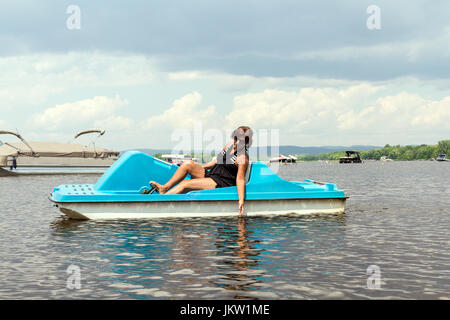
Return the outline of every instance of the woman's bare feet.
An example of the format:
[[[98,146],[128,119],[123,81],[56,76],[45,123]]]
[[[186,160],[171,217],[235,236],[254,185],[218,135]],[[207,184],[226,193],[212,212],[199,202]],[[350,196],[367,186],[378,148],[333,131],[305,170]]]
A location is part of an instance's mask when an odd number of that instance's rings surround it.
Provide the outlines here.
[[[164,185],[159,184],[159,183],[154,181],[150,181],[149,183],[152,187],[156,187],[157,190],[159,194],[164,194],[168,191],[168,187],[167,187]]]

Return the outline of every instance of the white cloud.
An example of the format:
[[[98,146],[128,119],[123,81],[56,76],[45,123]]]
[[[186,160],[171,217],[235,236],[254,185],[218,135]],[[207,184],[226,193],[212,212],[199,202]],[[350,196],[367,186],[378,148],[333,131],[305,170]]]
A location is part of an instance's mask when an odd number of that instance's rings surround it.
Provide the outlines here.
[[[449,127],[449,80],[436,79],[422,80],[413,77],[388,80],[381,82],[363,82],[338,79],[301,76],[285,77],[263,77],[197,70],[173,72],[165,72],[156,67],[153,61],[141,55],[117,55],[100,52],[72,52],[65,54],[38,54],[10,57],[0,57],[0,118],[2,127],[18,128],[25,137],[37,140],[72,137],[75,132],[84,128],[101,127],[110,132],[105,138],[121,148],[128,148],[131,140],[135,146],[150,147],[164,147],[170,144],[170,132],[177,128],[191,130],[196,123],[202,123],[204,129],[212,128],[227,129],[240,125],[249,125],[255,128],[279,128],[283,138],[282,143],[299,145],[412,143],[427,142],[432,143],[448,137]],[[424,53],[425,47],[417,47],[411,56],[415,59]],[[337,52],[336,59],[344,59],[346,54],[352,55],[353,47],[341,52],[343,57]],[[153,138],[142,135],[142,128]],[[383,47],[373,52],[382,54]],[[31,115],[27,122],[24,117]]]
[[[413,131],[417,134],[429,132],[431,130],[439,131],[444,130],[450,131],[450,97],[445,97],[439,100],[432,100],[426,99],[419,95],[406,92],[400,92],[398,94],[380,97],[374,101],[372,105],[358,113],[351,110],[344,114],[338,118],[339,125],[339,129],[344,130],[348,130],[356,128],[365,128],[375,133],[386,133],[409,132]]]
[[[100,119],[94,122],[94,127],[99,128],[101,128],[107,130],[126,130],[131,128],[133,123],[133,120],[120,116],[112,116],[105,119]]]
[[[171,107],[165,110],[162,114],[150,117],[144,121],[143,126],[145,129],[154,130],[177,129],[192,129],[196,123],[201,123],[210,126],[215,122],[217,118],[215,106],[211,105],[206,108],[199,108],[202,101],[202,97],[199,93],[195,91],[184,96],[174,101]]]
[[[234,98],[234,106],[232,111],[226,118],[230,127],[245,124],[266,128],[283,128],[289,131],[296,131],[319,130],[324,128],[324,126],[329,127],[329,123],[335,122],[337,117],[346,111],[351,111],[351,105],[356,106],[372,96],[383,87],[380,87],[365,83],[359,85],[350,87],[340,90],[333,88],[303,88],[298,91],[270,90],[264,90],[263,92],[241,95]]]
[[[166,77],[170,80],[180,81],[191,80],[196,80],[209,77],[208,73],[197,71],[184,71],[180,72],[169,72]]]
[[[443,129],[447,129],[450,136],[450,97],[447,97],[439,101],[426,101],[426,103],[422,104],[417,111],[417,115],[414,116],[412,120],[412,124],[418,126],[422,125],[427,126],[431,128],[438,126],[443,126]]]
[[[351,110],[343,113],[337,117],[337,128],[340,130],[349,130],[357,128],[358,129],[367,127],[367,122],[361,121],[368,116],[372,115],[376,108],[372,106],[367,108],[366,108],[359,112],[355,112]]]
[[[118,96],[111,98],[103,96],[99,96],[91,99],[87,99],[79,101],[61,104],[47,109],[41,113],[32,115],[28,123],[35,128],[51,131],[61,130],[65,131],[69,129],[73,131],[82,128],[90,127],[94,124],[106,124],[105,119],[112,119],[111,121],[124,123],[126,119],[115,116],[115,111],[129,104],[127,101],[122,99]]]
[[[192,70],[194,71],[169,72],[166,76],[168,80],[176,83],[183,82],[188,83],[205,81],[215,84],[220,92],[229,93],[244,91],[248,91],[252,89],[266,88],[309,87],[346,87],[360,84],[359,81],[341,79],[325,78],[320,78],[304,76],[282,77],[257,77],[250,75],[235,74],[219,72]]]
[[[431,142],[430,137],[435,136],[439,139],[448,138],[444,134],[450,132],[450,96],[437,100],[428,100],[417,94],[402,92],[393,95],[379,96],[385,88],[364,83],[339,90],[334,88],[304,88],[298,91],[268,90],[261,92],[235,96],[233,109],[226,118],[228,126],[249,125],[256,129],[261,128],[268,129],[272,128],[279,129],[282,144],[310,145],[319,144],[360,144],[377,143],[382,144],[390,142],[407,143]],[[430,130],[434,130],[437,135],[430,135]],[[298,137],[304,137],[301,142]]]
[[[37,54],[8,57],[0,57],[0,82],[2,86],[0,90],[0,100],[3,106],[13,106],[23,104],[39,105],[46,102],[48,98],[75,88],[84,87],[103,87],[120,86],[124,87],[150,84],[159,76],[153,61],[142,55],[118,55],[99,52],[72,52],[65,54]]]
[[[40,104],[46,101],[49,96],[60,93],[64,90],[53,85],[41,84],[17,84],[15,85],[8,85],[0,89],[0,100],[2,104],[0,107],[5,109],[10,110],[16,105],[21,104],[27,104],[35,106]]]

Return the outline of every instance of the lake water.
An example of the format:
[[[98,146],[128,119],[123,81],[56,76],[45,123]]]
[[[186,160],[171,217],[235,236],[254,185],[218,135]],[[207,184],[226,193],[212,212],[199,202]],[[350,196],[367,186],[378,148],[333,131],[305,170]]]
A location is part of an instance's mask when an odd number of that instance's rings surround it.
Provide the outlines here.
[[[99,175],[33,176],[0,178],[0,298],[5,299],[235,299],[390,299],[450,299],[450,163],[418,162],[367,162],[362,164],[308,163],[281,166],[278,174],[284,178],[299,181],[307,178],[336,183],[349,196],[345,215],[288,216],[236,218],[200,218],[116,221],[73,221],[65,219],[47,198],[53,187],[61,184],[94,183]],[[79,271],[81,288],[69,289],[67,284],[78,284],[67,269]]]

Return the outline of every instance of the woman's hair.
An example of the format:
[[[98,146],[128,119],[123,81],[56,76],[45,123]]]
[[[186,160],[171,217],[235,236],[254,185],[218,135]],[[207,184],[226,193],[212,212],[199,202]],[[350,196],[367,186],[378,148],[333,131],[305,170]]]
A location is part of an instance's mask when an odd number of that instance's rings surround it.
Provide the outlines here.
[[[231,137],[233,140],[235,146],[238,140],[245,141],[245,147],[248,148],[252,145],[253,130],[250,127],[246,126],[240,126],[232,132]]]

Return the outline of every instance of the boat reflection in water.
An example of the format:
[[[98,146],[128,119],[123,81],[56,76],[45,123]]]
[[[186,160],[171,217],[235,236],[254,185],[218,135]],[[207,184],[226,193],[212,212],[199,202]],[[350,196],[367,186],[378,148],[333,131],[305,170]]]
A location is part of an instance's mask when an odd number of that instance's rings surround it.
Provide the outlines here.
[[[86,296],[92,297],[92,292],[101,297],[114,297],[144,299],[167,298],[192,299],[283,299],[280,292],[294,285],[302,287],[304,282],[311,281],[311,269],[317,261],[335,255],[344,242],[345,215],[307,216],[252,217],[240,218],[202,218],[107,221],[76,221],[59,219],[52,224],[53,236],[58,238],[59,245],[52,249],[67,255],[67,245],[71,248],[71,263],[82,266],[84,281],[90,284]],[[325,249],[317,250],[324,233],[332,239]],[[83,297],[83,291],[79,290],[76,297]],[[305,277],[298,276],[304,271]]]

